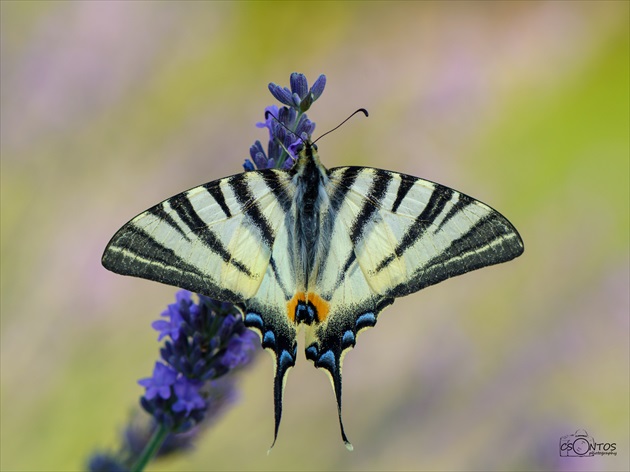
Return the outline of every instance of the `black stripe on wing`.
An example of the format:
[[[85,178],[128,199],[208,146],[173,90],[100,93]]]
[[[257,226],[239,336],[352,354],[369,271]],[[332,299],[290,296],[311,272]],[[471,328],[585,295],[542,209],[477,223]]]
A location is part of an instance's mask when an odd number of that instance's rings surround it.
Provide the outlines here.
[[[172,250],[157,242],[154,238],[141,228],[129,224],[117,232],[109,243],[102,257],[102,263],[105,268],[119,274],[135,276],[186,289],[222,300],[236,302],[241,301],[240,297],[233,292],[219,286],[204,273],[184,260]]]
[[[260,232],[264,242],[270,249],[273,245],[275,235],[270,223],[263,214],[258,204],[257,199],[253,194],[248,184],[249,177],[248,172],[229,178],[228,183],[235,195],[243,211],[251,220]]]
[[[441,221],[435,230],[436,233],[440,231],[448,222],[461,212],[467,207],[476,203],[476,201],[470,197],[464,194],[454,192],[454,197],[456,200],[455,202]]]
[[[244,263],[233,258],[218,236],[198,214],[193,207],[186,193],[182,193],[168,200],[164,204],[169,204],[172,209],[196,237],[209,249],[221,257],[223,261],[232,265],[238,270],[250,277],[252,277],[250,270]]]
[[[365,168],[359,167],[345,167],[341,169],[341,175],[335,176],[335,191],[329,196],[333,213],[332,220],[336,220],[335,216],[341,206],[345,200],[347,194],[356,180],[359,173]],[[335,173],[339,172],[339,168],[329,169],[328,173],[329,177]]]
[[[204,185],[203,186],[220,207],[227,218],[230,218],[232,215],[231,211],[229,207],[226,203],[225,198],[223,192],[220,187],[222,180],[218,180],[216,181],[210,182]]]
[[[168,212],[164,210],[164,203],[159,203],[145,212],[151,214],[160,220],[165,222],[179,233],[180,236],[189,241],[191,240],[188,235],[177,223],[174,219]]]
[[[351,229],[350,238],[354,246],[362,237],[365,226],[369,223],[372,217],[378,210],[382,201],[385,196],[390,183],[392,180],[392,175],[388,172],[376,172],[373,177],[372,184],[369,191],[365,196],[361,209],[355,220]]]
[[[456,239],[436,256],[417,269],[410,281],[394,287],[388,295],[397,297],[409,294],[452,277],[466,273],[477,269],[511,260],[522,254],[524,249],[522,241],[515,228],[503,216],[496,212],[492,212],[480,219],[465,233]]]
[[[402,256],[406,250],[413,246],[416,242],[434,222],[442,212],[445,206],[452,196],[454,192],[451,188],[436,185],[435,189],[432,193],[430,198],[423,210],[416,218],[413,224],[409,227],[401,240],[396,247],[393,253],[385,257],[376,267],[376,272],[381,271],[397,258]]]
[[[135,275],[139,272],[150,272],[164,267],[201,276],[205,275],[181,258],[172,250],[159,243],[143,229],[129,225],[116,233],[108,245],[107,249],[103,255],[102,261],[105,268],[124,275]],[[135,262],[138,258],[149,261],[150,265]],[[160,276],[156,274],[153,279]]]
[[[262,170],[260,173],[266,185],[273,194],[285,213],[289,213],[291,208],[292,199],[292,195],[287,192],[284,184],[280,176],[286,177],[288,175],[287,171],[272,169],[270,170]]]
[[[294,294],[288,290],[283,280],[282,275],[279,271],[276,264],[273,254],[270,258],[270,266],[272,270],[272,274],[284,296],[287,301],[291,299]],[[290,276],[290,274],[287,275]]]
[[[321,233],[328,237],[334,234],[335,226],[340,223],[337,215],[340,209],[357,178],[360,173],[364,168],[360,167],[345,167],[327,170],[329,178],[334,175],[331,180],[334,186],[334,190],[329,194],[330,204],[327,215],[323,218],[320,218],[320,223],[322,227]],[[322,259],[318,275],[318,279],[324,276],[329,260],[333,252],[327,251],[326,257]],[[337,286],[342,282],[345,275],[345,270],[339,274],[339,281]],[[354,253],[352,250],[347,257],[354,257]],[[331,296],[332,292],[324,295],[324,298]],[[325,240],[323,245],[328,245],[329,241]],[[350,265],[352,261],[348,261],[346,266]]]
[[[397,190],[396,198],[391,208],[391,212],[396,213],[400,205],[410,190],[414,185],[417,180],[416,178],[412,178],[404,174],[399,174],[401,178],[400,184]]]

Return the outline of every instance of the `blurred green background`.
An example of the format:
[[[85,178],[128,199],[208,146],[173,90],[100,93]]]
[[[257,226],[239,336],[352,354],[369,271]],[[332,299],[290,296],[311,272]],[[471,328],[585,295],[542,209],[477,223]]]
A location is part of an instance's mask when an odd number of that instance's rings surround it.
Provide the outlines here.
[[[460,277],[397,301],[381,315],[377,328],[364,333],[344,364],[344,421],[356,451],[348,454],[340,440],[334,399],[328,380],[302,355],[288,377],[283,422],[274,451],[267,457],[273,429],[272,362],[265,352],[241,378],[240,399],[199,441],[194,452],[151,465],[156,470],[629,470],[629,2],[324,2],[1,2],[1,49],[1,470],[81,470],[92,450],[114,448],[142,390],[135,380],[150,375],[159,347],[150,324],[174,298],[175,288],[111,274],[100,266],[101,252],[115,231],[138,212],[184,189],[240,171],[250,145],[267,134],[254,126],[274,99],[266,89],[269,81],[287,85],[291,71],[304,72],[311,82],[322,72],[328,76],[327,90],[309,113],[320,135],[360,106],[370,110],[370,118],[358,118],[318,143],[324,165],[364,165],[392,169],[444,183],[493,205],[513,222],[525,240],[525,254],[515,261]],[[569,459],[558,457],[559,438],[583,428],[598,442],[616,442],[618,456]]]

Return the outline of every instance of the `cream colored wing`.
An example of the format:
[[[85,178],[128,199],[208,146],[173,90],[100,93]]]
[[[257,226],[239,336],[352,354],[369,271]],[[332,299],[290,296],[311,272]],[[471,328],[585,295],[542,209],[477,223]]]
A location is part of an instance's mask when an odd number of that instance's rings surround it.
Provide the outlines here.
[[[374,326],[379,312],[397,298],[444,280],[482,267],[510,260],[523,253],[523,244],[516,230],[502,215],[486,205],[452,189],[412,176],[372,168],[342,167],[328,171],[329,181],[326,188],[328,200],[321,208],[323,234],[318,255],[318,270],[315,285],[309,289],[319,301],[326,316],[318,316],[320,323],[308,327],[306,335],[306,355],[317,367],[325,369],[330,376],[336,395],[343,440],[350,447],[341,423],[341,376],[343,356],[348,349],[354,347],[358,333],[363,329]]]
[[[285,214],[283,207],[285,199],[291,199],[293,190],[288,172],[279,170],[265,170],[248,172],[217,180],[189,190],[166,200],[137,216],[119,230],[110,241],[103,255],[102,262],[106,268],[120,274],[140,277],[187,289],[220,300],[242,304],[257,293],[267,271],[275,239],[280,230],[278,224],[284,222]]]
[[[293,232],[295,226],[294,183],[290,172],[282,170],[264,170],[242,173],[197,187],[170,198],[137,216],[117,232],[108,245],[103,256],[103,265],[114,272],[145,278],[180,287],[220,300],[234,303],[243,312],[245,324],[259,333],[263,347],[270,351],[274,359],[275,442],[281,418],[283,390],[288,370],[296,363],[296,323],[287,313],[287,303],[294,296],[296,275],[292,251]]]

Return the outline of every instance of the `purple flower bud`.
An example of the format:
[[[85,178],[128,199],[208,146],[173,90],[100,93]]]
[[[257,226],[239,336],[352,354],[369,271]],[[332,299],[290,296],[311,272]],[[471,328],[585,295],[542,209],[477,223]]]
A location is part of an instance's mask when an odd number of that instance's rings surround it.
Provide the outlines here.
[[[292,98],[293,106],[299,108],[301,102],[301,98],[300,97],[297,93],[293,93]]]
[[[291,74],[290,79],[291,90],[294,96],[297,95],[300,100],[295,104],[299,106],[299,102],[307,95],[308,91],[308,85],[306,77],[302,74],[295,72]]]
[[[324,90],[326,83],[326,76],[322,73],[317,79],[313,85],[310,90],[310,92],[313,98],[313,101],[317,100],[322,94]]]
[[[245,159],[244,163],[243,164],[244,171],[251,171],[255,170],[255,166],[254,165],[249,159]]]
[[[268,87],[273,96],[279,101],[284,104],[288,106],[292,106],[293,104],[292,95],[290,91],[286,88],[281,87],[271,82]]]

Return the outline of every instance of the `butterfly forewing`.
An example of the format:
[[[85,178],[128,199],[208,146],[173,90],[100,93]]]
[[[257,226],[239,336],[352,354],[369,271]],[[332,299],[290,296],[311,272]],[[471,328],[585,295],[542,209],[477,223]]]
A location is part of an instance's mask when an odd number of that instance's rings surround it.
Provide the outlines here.
[[[454,190],[432,182],[407,175],[378,169],[363,168],[357,175],[347,195],[339,216],[350,233],[357,261],[369,285],[375,293],[388,297],[399,297],[454,276],[479,268],[511,260],[522,253],[523,247],[520,237],[512,225],[500,214],[485,204]],[[331,185],[344,185],[342,177],[347,168],[337,168],[330,171]],[[365,189],[375,188],[375,181],[384,187],[380,193],[365,193]]]
[[[235,175],[194,188],[170,198],[137,216],[119,230],[109,243],[103,255],[103,265],[114,272],[141,277],[184,288],[215,298],[240,304],[256,294],[267,271],[275,237],[286,214],[275,195],[279,190],[291,197],[290,177],[286,171],[266,170]],[[275,182],[276,187],[269,186],[269,181]]]

